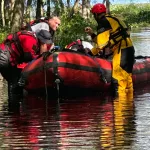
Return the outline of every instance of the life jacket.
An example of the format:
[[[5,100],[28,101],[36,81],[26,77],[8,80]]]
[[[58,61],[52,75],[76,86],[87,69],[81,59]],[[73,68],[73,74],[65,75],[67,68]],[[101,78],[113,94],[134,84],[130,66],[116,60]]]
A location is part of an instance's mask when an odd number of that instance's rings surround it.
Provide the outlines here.
[[[125,23],[119,19],[113,16],[107,15],[106,14],[105,18],[102,19],[105,19],[101,21],[101,20],[99,21],[100,23],[97,29],[98,34],[100,34],[105,31],[110,30],[109,43],[109,48],[112,48],[119,43],[121,43],[122,40],[125,40],[126,42],[126,47],[128,44],[126,39],[130,37],[129,33],[128,32],[127,33],[128,29]]]
[[[6,39],[5,38],[4,44],[8,45],[10,49],[10,53],[12,53],[12,56],[16,51],[18,52],[20,56],[19,60],[22,61],[25,59],[26,59],[24,53],[23,47],[21,46],[21,42],[19,38],[20,35],[25,35],[30,36],[36,39],[37,40],[35,33],[28,31],[20,31],[18,32],[17,32],[13,34],[9,34]],[[39,48],[34,48],[35,53],[37,54],[39,52]],[[12,49],[12,44],[16,45],[15,46],[15,49]]]
[[[110,22],[112,18],[114,20],[118,23],[118,26],[116,30],[111,32],[110,33],[110,38],[109,36],[110,44],[110,48],[114,47],[116,45],[123,40],[125,40],[126,42],[126,46],[128,45],[127,41],[126,39],[130,37],[130,34],[128,32],[128,28],[124,22],[117,18],[112,16],[107,15],[106,17],[106,19],[107,17]]]
[[[78,40],[74,41],[71,43],[65,46],[67,47],[64,48],[71,49],[74,45],[78,46],[79,49],[83,49],[84,48],[82,44],[82,42],[79,38]]]

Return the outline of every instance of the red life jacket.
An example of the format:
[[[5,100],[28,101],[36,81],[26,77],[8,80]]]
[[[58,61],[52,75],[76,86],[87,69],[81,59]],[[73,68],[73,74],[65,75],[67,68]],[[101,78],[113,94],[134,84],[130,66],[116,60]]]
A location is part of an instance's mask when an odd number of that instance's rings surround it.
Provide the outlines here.
[[[20,42],[19,36],[21,35],[25,35],[30,36],[37,40],[36,36],[33,32],[27,31],[20,31],[18,32],[13,34],[9,34],[4,42],[5,43],[10,42],[11,43],[15,43],[16,47],[20,52],[21,54],[23,51],[23,49]],[[34,51],[37,53],[38,51],[39,50]]]
[[[69,49],[74,45],[76,45],[80,47],[81,45],[82,47],[82,42],[79,38],[78,40],[74,41],[71,43],[67,45],[66,46],[65,48]]]
[[[8,35],[5,41],[4,42],[5,45],[8,45],[11,55],[12,58],[11,58],[13,62],[12,65],[15,65],[19,63],[32,61],[31,60],[35,57],[36,57],[39,52],[38,40],[37,39],[34,33],[29,31],[20,31],[18,32],[17,33]]]

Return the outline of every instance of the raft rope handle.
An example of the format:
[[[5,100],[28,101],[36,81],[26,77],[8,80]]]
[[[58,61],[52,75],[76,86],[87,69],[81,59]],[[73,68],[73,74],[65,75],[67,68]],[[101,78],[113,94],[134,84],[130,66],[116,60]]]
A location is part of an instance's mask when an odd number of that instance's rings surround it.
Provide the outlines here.
[[[44,71],[44,76],[45,88],[46,100],[48,100],[48,96],[47,83],[47,76],[46,65],[46,61],[49,56],[55,52],[54,50],[54,52],[48,51],[49,52],[45,52],[43,56],[44,66],[43,65]],[[59,78],[55,78],[57,79],[55,81],[57,90],[58,98],[58,103],[59,101],[60,87],[59,86],[60,82],[61,82]]]
[[[57,98],[59,104],[60,90],[60,84],[62,81],[61,77],[59,76],[58,69],[58,62],[57,57],[58,59],[58,53],[54,53],[53,56],[53,61],[54,67],[53,68],[53,72],[55,76],[55,81],[57,92],[57,96],[58,100]]]
[[[48,96],[47,83],[47,75],[46,66],[46,62],[43,58],[44,64],[43,68],[44,70],[44,82],[45,88],[46,102],[46,108],[47,106]]]
[[[47,52],[42,53],[44,65],[43,67],[44,71],[44,78],[45,88],[46,100],[46,104],[47,106],[48,96],[47,83],[47,76],[46,65],[46,61],[48,57],[52,54],[51,51],[47,51]]]

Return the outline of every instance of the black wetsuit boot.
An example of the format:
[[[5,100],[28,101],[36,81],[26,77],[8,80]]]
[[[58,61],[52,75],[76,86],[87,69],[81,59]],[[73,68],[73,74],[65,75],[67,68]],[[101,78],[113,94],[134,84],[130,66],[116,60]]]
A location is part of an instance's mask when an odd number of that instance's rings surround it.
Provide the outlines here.
[[[14,108],[13,109],[18,107],[19,109],[20,101],[22,100],[23,94],[23,88],[19,87],[18,84],[18,78],[19,80],[21,70],[17,69],[19,68],[14,67],[10,67],[7,69],[3,69],[1,73],[2,73],[3,77],[7,80],[8,84],[8,105],[10,109]]]
[[[16,111],[14,112],[19,111],[20,107],[20,98],[18,96],[17,86],[11,82],[8,82],[8,105],[9,111],[14,111],[12,112]]]
[[[23,97],[23,89],[20,87],[19,87],[17,83],[8,82],[8,100],[9,102],[13,102],[14,103],[19,101],[20,102]]]

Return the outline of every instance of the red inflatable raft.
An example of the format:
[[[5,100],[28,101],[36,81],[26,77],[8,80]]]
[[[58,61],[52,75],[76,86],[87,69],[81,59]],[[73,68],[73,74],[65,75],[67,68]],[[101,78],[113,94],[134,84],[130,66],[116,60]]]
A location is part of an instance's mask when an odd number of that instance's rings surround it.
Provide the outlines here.
[[[56,82],[63,86],[64,87],[70,87],[89,89],[96,89],[102,91],[106,91],[110,88],[111,82],[111,74],[112,68],[111,61],[104,59],[88,56],[84,54],[70,50],[71,51],[65,51],[55,52],[49,56],[48,56],[46,60],[43,60],[43,56],[35,60],[30,63],[23,69],[22,73],[22,77],[25,79],[26,83],[25,89],[28,91],[43,89],[46,87],[51,88],[55,88],[56,86]],[[140,83],[147,82],[150,78],[150,59],[148,58],[146,59],[139,59],[135,61],[133,72],[133,80],[134,86],[135,86]],[[101,78],[105,78],[107,82],[107,83]]]

